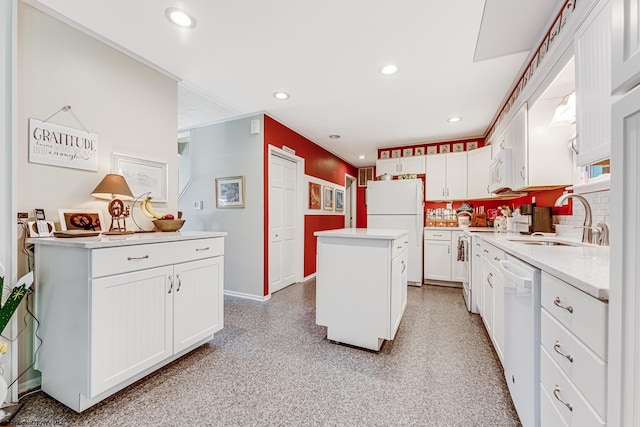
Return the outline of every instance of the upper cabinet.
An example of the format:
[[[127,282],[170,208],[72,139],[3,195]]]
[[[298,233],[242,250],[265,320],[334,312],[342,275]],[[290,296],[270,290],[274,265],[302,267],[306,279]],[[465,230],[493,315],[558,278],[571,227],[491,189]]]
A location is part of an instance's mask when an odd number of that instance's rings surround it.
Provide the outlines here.
[[[611,6],[609,1],[604,1],[597,5],[577,31],[574,40],[575,52],[576,117],[577,137],[575,146],[577,166],[586,166],[610,157],[611,143],[611,109],[612,99],[610,87],[611,77]]]
[[[528,187],[529,183],[527,149],[528,145],[527,116],[527,104],[525,103],[511,120],[507,126],[504,133],[504,145],[512,150],[512,163],[513,167],[512,176],[513,181],[512,185],[512,189],[519,189]]]
[[[376,176],[387,174],[391,176],[395,176],[409,174],[417,174],[415,175],[425,174],[425,156],[415,156],[411,157],[407,157],[387,159],[380,159],[376,161]]]
[[[467,152],[456,152],[443,154],[429,155],[426,159],[426,185],[425,200],[429,201],[450,200],[462,200],[467,198]]]
[[[470,199],[481,199],[493,197],[489,189],[490,178],[489,169],[492,159],[492,152],[493,146],[490,145],[473,150],[467,152],[468,159],[467,190],[467,197]]]
[[[612,24],[612,33],[613,41],[611,55],[612,53],[612,93],[624,93],[640,83],[640,0],[612,0],[612,11],[613,15]]]

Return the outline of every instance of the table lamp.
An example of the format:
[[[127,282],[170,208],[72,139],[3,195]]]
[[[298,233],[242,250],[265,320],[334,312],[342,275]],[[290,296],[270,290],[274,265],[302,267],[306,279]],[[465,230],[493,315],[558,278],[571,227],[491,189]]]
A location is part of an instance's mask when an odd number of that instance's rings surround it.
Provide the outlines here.
[[[134,231],[127,231],[125,219],[130,215],[130,211],[129,207],[125,207],[122,200],[132,201],[134,197],[123,175],[114,174],[107,174],[91,193],[91,196],[101,199],[111,200],[108,209],[111,216],[111,223],[109,231],[102,234],[130,234]]]

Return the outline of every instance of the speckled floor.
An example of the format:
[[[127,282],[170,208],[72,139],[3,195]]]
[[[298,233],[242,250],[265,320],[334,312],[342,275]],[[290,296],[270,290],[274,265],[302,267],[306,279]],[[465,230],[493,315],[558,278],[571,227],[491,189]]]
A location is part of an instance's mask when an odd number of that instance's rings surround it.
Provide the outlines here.
[[[379,354],[326,341],[326,328],[315,325],[315,283],[311,281],[305,284],[296,284],[274,294],[268,302],[260,302],[230,297],[225,297],[225,329],[206,345],[80,414],[74,412],[41,392],[25,397],[24,406],[12,422],[18,426],[359,426],[520,426],[498,362],[479,316],[466,312],[460,289],[435,287],[409,288],[407,308],[395,340],[385,343]]]

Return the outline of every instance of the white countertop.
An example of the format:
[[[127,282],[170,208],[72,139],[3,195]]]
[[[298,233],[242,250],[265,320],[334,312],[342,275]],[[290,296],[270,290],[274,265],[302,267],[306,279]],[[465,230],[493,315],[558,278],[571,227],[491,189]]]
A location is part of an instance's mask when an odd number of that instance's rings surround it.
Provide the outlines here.
[[[608,302],[609,294],[609,263],[610,250],[608,246],[587,245],[583,246],[551,246],[526,244],[516,241],[506,240],[510,238],[526,240],[522,235],[516,234],[478,233],[480,237],[486,241],[522,260],[562,280],[596,298]]]
[[[227,236],[227,232],[216,232],[178,231],[176,232],[165,232],[141,233],[122,235],[103,235],[92,237],[85,237],[63,238],[56,237],[42,238],[31,238],[27,239],[27,243],[38,245],[42,245],[72,247],[85,248],[90,249],[156,243],[200,239],[219,237]]]
[[[374,239],[393,240],[408,234],[408,230],[386,229],[362,228],[345,228],[343,229],[338,229],[314,232],[314,236],[321,237],[340,237],[366,239]]]
[[[485,227],[447,227],[427,226],[423,228],[426,230],[466,230],[470,232],[493,232],[494,230],[493,228]]]

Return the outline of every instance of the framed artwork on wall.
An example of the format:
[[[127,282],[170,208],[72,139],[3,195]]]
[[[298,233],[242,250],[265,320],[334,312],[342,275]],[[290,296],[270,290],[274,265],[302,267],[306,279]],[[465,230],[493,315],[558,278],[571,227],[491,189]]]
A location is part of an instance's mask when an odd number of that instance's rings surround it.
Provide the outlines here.
[[[119,174],[124,176],[134,196],[137,197],[149,192],[154,202],[167,202],[167,188],[168,184],[167,169],[167,163],[152,161],[117,153],[112,153],[112,162],[111,169],[112,173]]]
[[[403,157],[408,157],[413,156],[413,148],[404,148],[403,151]]]
[[[323,202],[324,210],[334,211],[334,187],[324,186],[323,191]]]
[[[380,159],[389,159],[389,150],[385,150],[380,152]]]
[[[391,158],[400,158],[401,156],[401,150],[399,149],[393,149],[395,150],[391,150]]]
[[[467,151],[471,150],[479,148],[478,147],[478,142],[476,141],[466,142],[466,149]]]
[[[443,144],[439,146],[439,153],[449,153],[450,151],[450,144]]]
[[[216,208],[245,208],[245,180],[244,176],[237,176],[235,177],[215,178],[216,186]]]
[[[436,154],[438,153],[437,146],[433,145],[431,146],[427,146],[427,155]]]
[[[416,147],[415,150],[415,154],[416,156],[425,155],[425,147]]]
[[[317,183],[309,182],[309,209],[318,209],[318,210],[322,208],[321,199],[322,194],[321,193],[321,185]]]
[[[101,232],[106,230],[101,210],[83,209],[59,209],[60,226],[62,231],[74,230],[95,231]]]
[[[344,191],[342,190],[336,189],[335,192],[335,211],[340,211],[340,212],[344,211]]]
[[[453,143],[453,152],[463,152],[464,150],[464,143]]]

